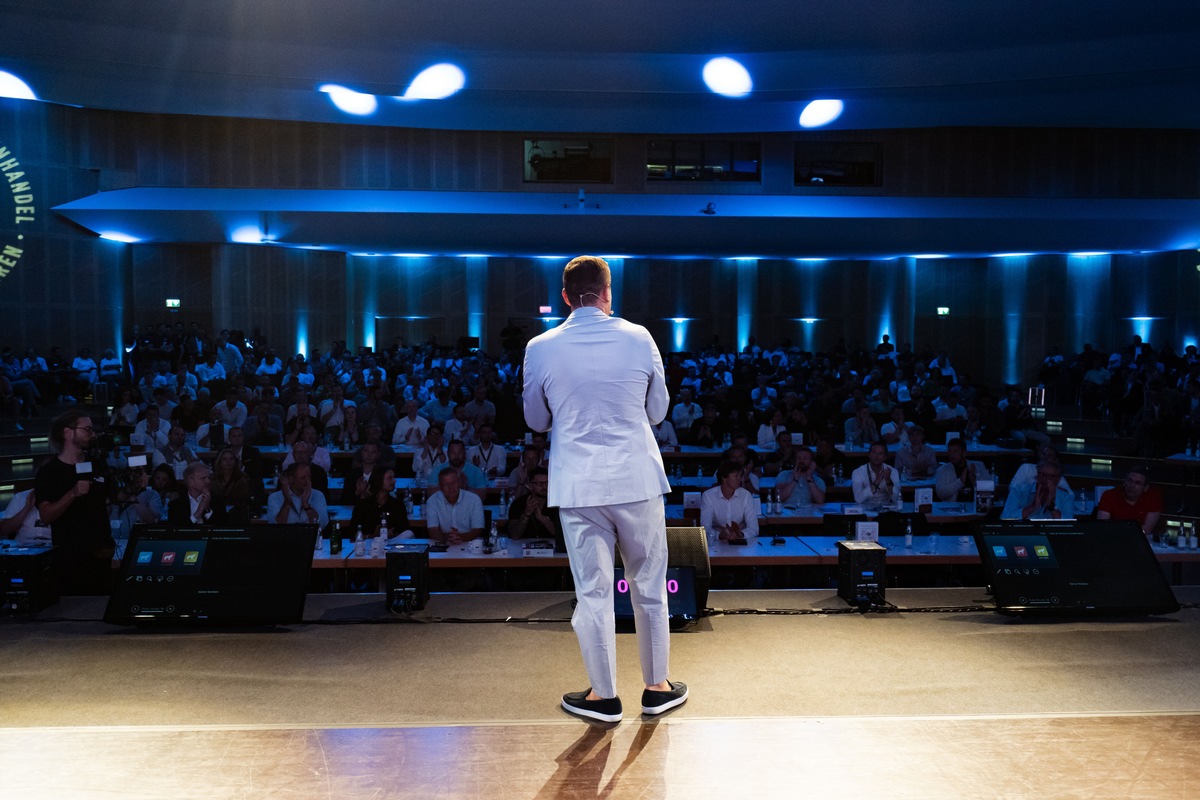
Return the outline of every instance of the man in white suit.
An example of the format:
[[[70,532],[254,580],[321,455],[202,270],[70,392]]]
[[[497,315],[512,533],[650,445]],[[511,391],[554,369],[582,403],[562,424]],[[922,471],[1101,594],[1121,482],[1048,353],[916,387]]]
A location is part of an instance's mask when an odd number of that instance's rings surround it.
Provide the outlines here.
[[[653,716],[682,704],[689,694],[685,683],[668,681],[669,633],[665,576],[667,557],[663,495],[671,490],[651,427],[666,416],[670,404],[660,355],[647,329],[612,316],[611,274],[607,263],[599,257],[580,256],[568,263],[563,272],[563,300],[573,309],[564,323],[528,342],[524,362],[524,413],[527,424],[536,431],[549,431],[553,423],[548,504],[559,509],[578,601],[572,620],[591,685],[590,690],[565,694],[561,703],[567,712],[607,722],[617,722],[623,714],[615,683],[616,646],[613,593],[614,544],[619,544],[633,604],[643,678],[642,712]]]

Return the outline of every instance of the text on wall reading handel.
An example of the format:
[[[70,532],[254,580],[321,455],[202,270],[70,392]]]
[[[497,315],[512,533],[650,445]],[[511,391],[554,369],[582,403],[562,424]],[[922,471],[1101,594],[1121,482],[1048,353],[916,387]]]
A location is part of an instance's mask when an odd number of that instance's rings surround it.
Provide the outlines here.
[[[19,161],[6,146],[0,145],[0,171],[7,180],[12,195],[14,227],[19,231],[22,224],[35,222],[36,210],[34,203],[34,194],[28,181],[24,180],[26,174],[23,170]],[[23,251],[23,246],[18,246],[8,242],[2,242],[0,252],[0,278],[6,277],[17,265]],[[25,238],[23,233],[18,232],[15,237],[17,242],[22,242]],[[3,235],[7,237],[10,233],[6,231]]]

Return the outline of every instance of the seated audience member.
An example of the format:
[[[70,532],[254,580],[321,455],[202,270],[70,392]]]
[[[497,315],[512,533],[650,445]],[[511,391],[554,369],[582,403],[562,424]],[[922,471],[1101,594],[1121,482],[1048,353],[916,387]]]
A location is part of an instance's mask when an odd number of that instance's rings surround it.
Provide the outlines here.
[[[336,438],[345,426],[346,409],[356,407],[356,403],[346,398],[343,387],[339,385],[334,385],[328,398],[322,401],[316,415],[326,431]]]
[[[264,461],[260,451],[255,447],[247,443],[244,429],[237,427],[231,427],[228,432],[228,448],[237,460],[238,465],[249,481],[252,503],[256,507],[261,507],[264,501],[263,488],[263,479],[265,472]]]
[[[316,429],[313,425],[307,425],[301,432],[301,437],[297,444],[302,442],[308,445],[312,454],[311,463],[322,470],[327,474],[332,468],[332,460],[330,451],[320,443],[320,439]],[[293,453],[285,457],[281,467],[285,468],[295,460]],[[314,471],[314,483],[321,491],[325,491],[325,484],[317,478]]]
[[[792,441],[793,434],[786,430],[779,433],[776,437],[775,447],[763,457],[762,474],[769,477],[777,476],[784,471],[790,470],[795,466],[796,448]]]
[[[72,363],[72,369],[75,374],[77,392],[80,396],[94,384],[98,381],[99,373],[98,365],[91,355],[89,348],[84,347],[79,350],[77,356]]]
[[[108,518],[114,539],[121,542],[127,541],[135,525],[156,522],[160,516],[143,501],[143,493],[148,488],[149,475],[143,468],[132,471],[130,481],[115,484],[110,487],[108,498]]]
[[[224,392],[224,401],[213,407],[223,423],[232,426],[244,426],[247,420],[248,413],[246,405],[240,400],[237,388],[231,386]],[[282,433],[282,421],[279,428]],[[269,413],[269,405],[265,407]]]
[[[495,424],[497,412],[496,406],[488,398],[488,393],[486,384],[477,384],[472,391],[472,400],[466,403],[468,416],[477,430],[483,423]]]
[[[1043,443],[1038,446],[1037,454],[1039,459],[1037,463],[1027,463],[1020,465],[1009,482],[1010,486],[1020,484],[1031,483],[1035,481],[1039,463],[1049,462],[1058,465],[1061,473],[1061,464],[1057,449],[1048,443]],[[1059,489],[1071,494],[1072,490],[1065,477],[1060,477],[1058,485]]]
[[[722,443],[726,434],[730,432],[725,422],[721,419],[716,405],[708,402],[704,407],[702,416],[692,424],[689,434],[690,443],[696,446],[708,448],[716,448]]]
[[[210,412],[210,420],[203,424],[199,425],[195,432],[197,444],[200,449],[218,451],[224,447],[228,440],[228,431],[232,428],[221,420],[216,405]]]
[[[213,508],[224,511],[226,516],[225,521],[245,524],[250,521],[252,508],[256,514],[260,507],[256,501],[259,493],[255,491],[251,479],[241,467],[237,457],[232,449],[226,448],[220,451],[215,460],[210,483]]]
[[[826,496],[826,484],[817,472],[813,453],[808,447],[801,447],[796,450],[794,469],[779,472],[776,482],[779,500],[787,508],[792,509],[824,504]]]
[[[938,468],[935,454],[925,443],[925,433],[923,428],[915,425],[908,429],[909,444],[898,451],[895,458],[895,467],[903,474],[911,478],[931,477]]]
[[[307,400],[307,395],[302,394],[298,402],[290,406],[288,412],[291,416],[284,422],[284,442],[289,444],[294,442],[303,436],[306,427],[313,427],[318,436],[323,435],[323,427],[315,414],[315,409]]]
[[[736,441],[726,452],[726,458],[737,464],[741,472],[741,485],[754,494],[759,493],[760,479],[759,470],[753,452],[742,442]]]
[[[399,536],[413,537],[403,500],[394,496],[396,477],[394,469],[378,468],[371,474],[363,495],[354,502],[351,520],[351,530],[357,530],[360,526],[365,536],[372,537],[379,535],[382,524],[386,521],[389,539]]]
[[[254,413],[246,421],[243,427],[247,442],[257,447],[274,447],[282,444],[283,430],[283,423],[280,417],[272,413],[272,405],[264,403],[260,403],[255,406]]]
[[[694,423],[703,416],[703,411],[700,405],[693,401],[693,393],[691,387],[682,387],[679,393],[679,401],[671,411],[671,420],[677,432],[685,435],[689,434]]]
[[[1138,467],[1128,471],[1121,488],[1109,489],[1102,494],[1096,510],[1096,519],[1107,520],[1135,520],[1147,536],[1152,535],[1159,522],[1163,507],[1162,496],[1158,489],[1149,485],[1148,474],[1144,468]]]
[[[379,465],[385,467],[396,467],[396,454],[394,448],[383,439],[383,427],[373,424],[363,426],[364,436],[362,444],[370,443],[377,444],[379,451]],[[354,466],[361,466],[361,447],[354,455],[353,462]]]
[[[522,452],[520,463],[509,473],[508,480],[509,489],[514,499],[528,493],[528,483],[534,469],[540,466],[541,460],[541,450],[534,445],[526,445]]]
[[[761,506],[759,499],[742,487],[742,466],[731,460],[722,461],[717,471],[717,485],[705,491],[701,496],[701,523],[710,537],[715,536],[722,541],[747,539],[758,537],[758,518]]]
[[[226,520],[225,507],[213,504],[211,486],[211,472],[208,466],[200,462],[194,462],[185,468],[182,480],[184,491],[179,497],[169,503],[167,521],[172,524],[182,525],[201,524],[223,524]]]
[[[668,420],[664,418],[660,423],[650,426],[654,435],[656,443],[660,448],[669,447],[675,447],[679,445],[679,441],[673,424]]]
[[[24,546],[48,546],[52,545],[51,528],[41,522],[34,495],[34,490],[22,490],[15,493],[0,519],[0,538],[15,539],[16,544]]]
[[[891,419],[880,427],[880,437],[887,445],[898,444],[905,447],[909,442],[909,433],[914,424],[910,421],[906,421],[904,408],[900,405],[894,405],[890,412]]]
[[[418,483],[431,483],[443,468],[449,465],[448,455],[443,445],[443,431],[439,425],[431,425],[426,434],[425,443],[419,452],[413,457],[413,464],[414,476]]]
[[[155,450],[152,459],[153,466],[166,465],[172,468],[177,478],[182,479],[186,467],[200,460],[193,450],[186,445],[186,433],[182,427],[177,425],[170,428],[167,444]]]
[[[223,386],[226,379],[226,372],[224,366],[218,362],[216,351],[209,351],[201,364],[197,364],[195,374],[200,388],[219,388]]]
[[[565,552],[565,544],[558,507],[548,506],[548,470],[543,467],[532,467],[527,484],[528,490],[512,502],[509,509],[508,534],[511,538],[518,539],[546,538],[554,540],[556,552]]]
[[[271,380],[276,380],[279,375],[283,372],[284,368],[283,362],[277,358],[275,353],[272,349],[268,349],[255,371],[256,376],[265,377]]]
[[[206,423],[208,415],[204,407],[200,405],[189,395],[183,395],[178,405],[172,410],[170,418],[171,424],[181,426],[188,434],[194,434],[202,423]]]
[[[393,429],[398,418],[397,410],[383,397],[380,387],[368,387],[365,399],[358,404],[358,413],[359,421],[364,427],[371,424],[379,425],[380,429],[390,433]]]
[[[361,460],[359,464],[354,465],[344,479],[344,484],[340,500],[341,505],[353,506],[359,501],[369,496],[370,479],[374,473],[383,469],[379,463],[380,452],[378,444],[367,442],[362,445],[358,454]]]
[[[855,416],[845,421],[844,428],[846,442],[857,447],[865,447],[879,440],[879,434],[868,405],[864,402],[858,405],[855,410]]]
[[[345,451],[352,450],[361,445],[363,439],[362,426],[360,425],[356,406],[349,405],[344,409],[343,423],[330,434],[331,447]]]
[[[460,404],[455,407],[452,418],[446,424],[444,430],[446,440],[460,439],[470,448],[478,444],[476,428],[468,413],[467,404]]]
[[[438,491],[429,498],[425,507],[429,539],[450,544],[459,544],[478,537],[483,533],[484,519],[483,503],[479,496],[469,491],[463,491],[459,471],[449,465],[438,473]]]
[[[762,412],[761,421],[757,433],[757,446],[761,449],[770,450],[775,447],[778,435],[786,430],[783,412],[780,408],[771,408]]]
[[[171,385],[168,387],[171,394],[178,400],[188,397],[195,401],[199,387],[198,378],[188,370],[186,365],[181,364],[174,374]]]
[[[161,413],[159,407],[151,403],[146,409],[144,418],[135,425],[134,430],[130,437],[130,444],[137,446],[143,446],[148,451],[155,451],[168,444],[169,425],[161,419]]]
[[[396,422],[392,438],[392,445],[411,447],[415,448],[422,447],[430,427],[430,422],[418,413],[418,406],[416,400],[407,400],[404,405],[405,415]]]
[[[328,522],[328,513],[325,495],[313,487],[312,468],[309,463],[298,461],[286,469],[279,482],[280,488],[269,496],[265,518],[267,522],[280,524],[297,523],[315,523],[323,528]]]
[[[466,450],[467,458],[471,464],[478,468],[483,472],[488,480],[505,474],[507,463],[507,453],[503,447],[494,444],[494,431],[490,423],[484,423],[478,427],[479,444]]]
[[[761,374],[756,377],[757,386],[751,390],[750,397],[751,404],[754,410],[760,412],[769,410],[773,407],[777,399],[777,390],[768,385],[769,375]]]
[[[865,504],[869,502],[898,507],[901,503],[901,490],[899,474],[894,468],[885,463],[888,454],[887,447],[881,442],[876,442],[870,445],[867,463],[854,470],[851,477],[852,492],[856,503]]]
[[[178,496],[178,481],[172,469],[165,464],[154,468],[150,475],[148,485],[139,496],[139,502],[149,508],[154,514],[156,519],[166,521],[168,512],[169,503]]]
[[[935,421],[944,424],[942,426],[965,425],[967,418],[967,409],[958,402],[957,395],[949,389],[944,389],[941,394],[935,411]]]
[[[484,472],[479,468],[467,461],[465,445],[460,441],[455,440],[448,443],[446,447],[448,466],[459,473],[463,488],[479,491],[481,493],[487,488],[487,478]]]
[[[818,473],[827,483],[832,485],[837,468],[846,466],[846,458],[842,452],[837,450],[834,439],[831,435],[826,434],[821,436],[817,441],[814,453],[814,459]]]
[[[962,438],[953,438],[947,444],[947,462],[938,467],[935,473],[935,494],[938,500],[951,502],[958,501],[961,494],[965,500],[972,497],[978,481],[993,479],[981,462],[967,460],[967,444]]]
[[[453,409],[457,405],[452,399],[452,390],[448,387],[441,387],[437,392],[436,397],[424,405],[420,410],[420,414],[431,422],[436,422],[444,425],[453,415]]]
[[[1042,462],[1037,466],[1035,480],[1030,483],[1012,484],[1009,488],[1009,494],[1001,515],[1001,519],[1012,520],[1043,519],[1074,519],[1074,500],[1070,492],[1058,486],[1061,475],[1061,466],[1052,462]]]
[[[137,425],[140,408],[132,399],[132,390],[128,388],[122,388],[119,393],[118,398],[113,407],[113,412],[109,422],[109,427],[125,432],[132,432]]]
[[[281,464],[281,469],[285,470],[294,463],[302,463],[310,465],[310,479],[313,487],[324,495],[328,490],[328,471],[314,462],[314,448],[309,442],[302,440],[294,444],[290,452]]]

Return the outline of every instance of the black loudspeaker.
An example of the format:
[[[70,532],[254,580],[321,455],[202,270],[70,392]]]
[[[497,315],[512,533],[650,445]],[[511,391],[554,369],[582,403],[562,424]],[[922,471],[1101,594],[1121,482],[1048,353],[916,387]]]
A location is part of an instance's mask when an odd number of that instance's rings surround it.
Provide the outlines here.
[[[33,613],[56,603],[59,599],[53,549],[47,547],[20,548],[15,552],[0,552],[0,615],[13,615]]]
[[[838,541],[838,595],[849,604],[863,607],[882,603],[885,597],[886,559],[886,549],[876,542],[858,541]]]
[[[422,544],[403,544],[391,546],[386,556],[387,567],[385,603],[388,611],[398,613],[409,613],[423,609],[426,605],[430,596],[429,585],[429,546]]]

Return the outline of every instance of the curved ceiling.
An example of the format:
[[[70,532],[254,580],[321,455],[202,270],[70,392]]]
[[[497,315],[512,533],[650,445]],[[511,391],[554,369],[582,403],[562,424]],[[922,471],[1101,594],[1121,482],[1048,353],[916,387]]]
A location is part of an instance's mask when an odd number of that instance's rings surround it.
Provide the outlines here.
[[[6,39],[0,67],[24,78],[44,101],[118,110],[464,129],[623,132],[795,131],[803,103],[821,97],[839,97],[848,103],[835,128],[860,128],[960,125],[1200,127],[1196,90],[1200,82],[1200,4],[1193,2],[996,3],[965,0],[757,0],[750,2],[651,0],[578,0],[560,4],[522,0],[107,0],[9,0],[0,4]],[[445,101],[394,101],[420,69],[442,60],[459,64],[467,74],[467,88]],[[717,54],[737,57],[753,75],[754,92],[734,100],[709,93],[699,77],[704,61]],[[368,118],[340,113],[317,87],[327,81],[382,97],[378,113]]]

